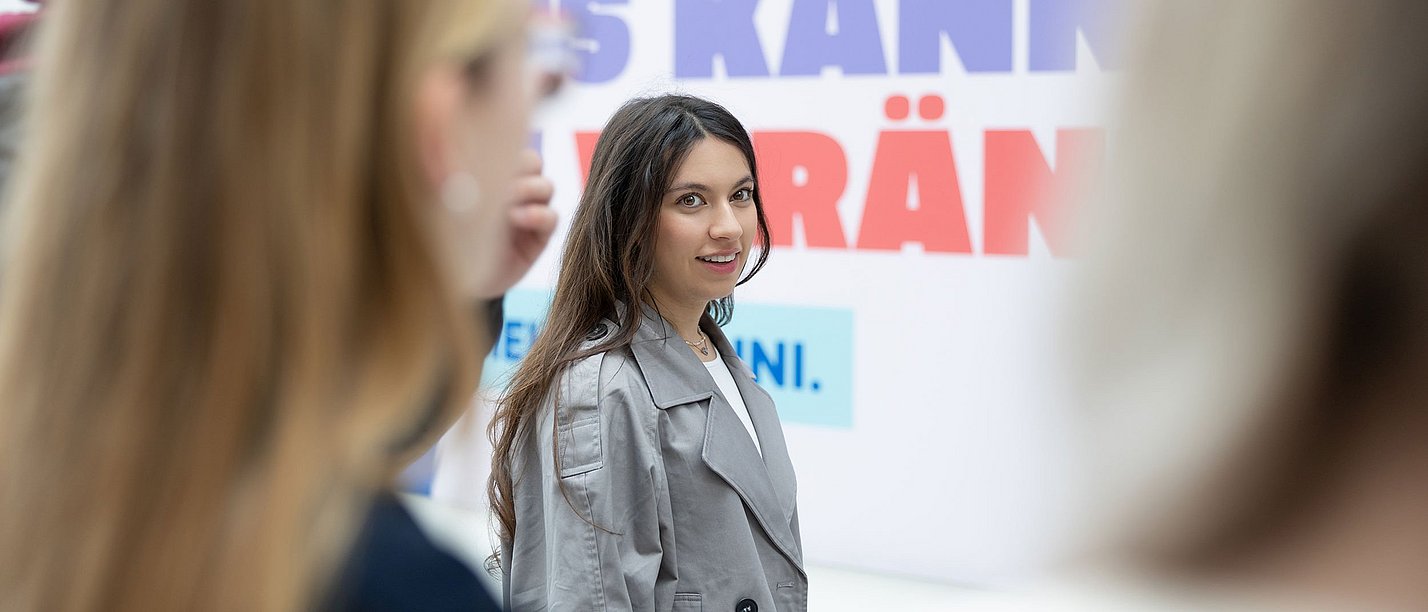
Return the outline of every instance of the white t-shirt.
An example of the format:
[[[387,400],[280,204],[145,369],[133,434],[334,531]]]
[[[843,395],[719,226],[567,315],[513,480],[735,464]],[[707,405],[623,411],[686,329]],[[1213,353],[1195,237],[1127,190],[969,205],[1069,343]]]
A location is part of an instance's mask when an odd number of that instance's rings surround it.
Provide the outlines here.
[[[756,448],[762,456],[757,434],[739,390],[727,365],[721,357],[717,349],[711,346],[716,357],[711,361],[703,362],[721,392],[747,430]]]

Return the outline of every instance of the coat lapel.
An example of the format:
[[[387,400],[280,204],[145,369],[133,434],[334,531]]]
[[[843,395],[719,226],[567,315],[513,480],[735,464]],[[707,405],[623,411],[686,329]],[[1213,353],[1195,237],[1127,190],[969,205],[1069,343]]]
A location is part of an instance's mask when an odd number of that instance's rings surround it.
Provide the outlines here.
[[[724,361],[729,367],[757,434],[767,474],[784,514],[784,521],[791,520],[796,504],[796,478],[774,402],[769,394],[754,381],[753,373],[737,354],[719,327],[706,319],[705,332],[716,345]]]
[[[630,348],[648,384],[656,406],[661,410],[709,399],[702,455],[705,464],[737,493],[770,539],[790,561],[802,569],[801,550],[789,526],[795,505],[796,485],[786,446],[771,397],[754,383],[748,369],[738,357],[718,327],[706,316],[701,325],[730,368],[755,428],[763,454],[763,460],[743,424],[718,389],[705,367],[668,322],[648,308]]]
[[[716,387],[702,364],[687,347],[673,327],[647,307],[645,314],[631,344],[631,349],[645,378],[656,406],[661,409],[700,401],[715,395]]]

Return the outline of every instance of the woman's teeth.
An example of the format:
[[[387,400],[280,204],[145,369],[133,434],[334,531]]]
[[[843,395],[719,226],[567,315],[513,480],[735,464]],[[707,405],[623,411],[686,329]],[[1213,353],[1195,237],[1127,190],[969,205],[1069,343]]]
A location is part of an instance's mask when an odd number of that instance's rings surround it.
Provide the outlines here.
[[[737,257],[737,253],[723,256],[702,256],[696,258],[713,263],[725,263],[733,261]]]

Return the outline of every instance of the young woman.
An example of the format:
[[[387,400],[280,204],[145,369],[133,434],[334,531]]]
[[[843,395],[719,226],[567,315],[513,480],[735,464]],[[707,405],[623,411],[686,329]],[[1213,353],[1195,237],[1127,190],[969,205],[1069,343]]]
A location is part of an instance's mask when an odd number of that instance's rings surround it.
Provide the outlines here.
[[[124,2],[56,2],[41,20],[16,174],[7,189],[0,299],[0,610],[296,610],[338,599],[353,607],[431,609],[419,602],[366,601],[329,595],[376,493],[468,403],[488,340],[480,310],[524,271],[551,233],[547,183],[518,178],[529,103],[524,84],[522,27],[527,4],[518,0],[437,0],[184,2],[135,0]],[[481,591],[465,590],[461,607],[480,609]]]
[[[597,144],[588,183],[572,223],[547,324],[518,371],[492,422],[495,447],[490,495],[502,538],[499,554],[507,606],[515,610],[805,610],[806,588],[796,510],[796,480],[773,404],[735,353],[718,327],[732,316],[732,290],[757,272],[768,255],[768,233],[758,189],[754,154],[748,134],[727,109],[688,95],[630,101],[613,116]]]

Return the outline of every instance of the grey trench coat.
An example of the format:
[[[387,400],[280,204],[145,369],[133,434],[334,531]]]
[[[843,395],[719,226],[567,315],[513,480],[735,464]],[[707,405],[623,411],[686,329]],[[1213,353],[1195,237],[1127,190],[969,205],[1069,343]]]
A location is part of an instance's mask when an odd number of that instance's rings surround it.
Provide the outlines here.
[[[772,399],[755,381],[717,326],[706,316],[701,325],[730,368],[756,431],[763,457],[706,369],[667,322],[648,308],[631,345],[589,357],[573,364],[558,381],[559,410],[552,392],[533,426],[521,435],[513,459],[516,530],[502,550],[504,603],[513,611],[617,610],[787,612],[807,610],[807,588],[797,516],[795,475]],[[605,320],[590,332],[587,348],[617,332],[616,324]],[[559,465],[554,461],[552,428],[558,425]]]

